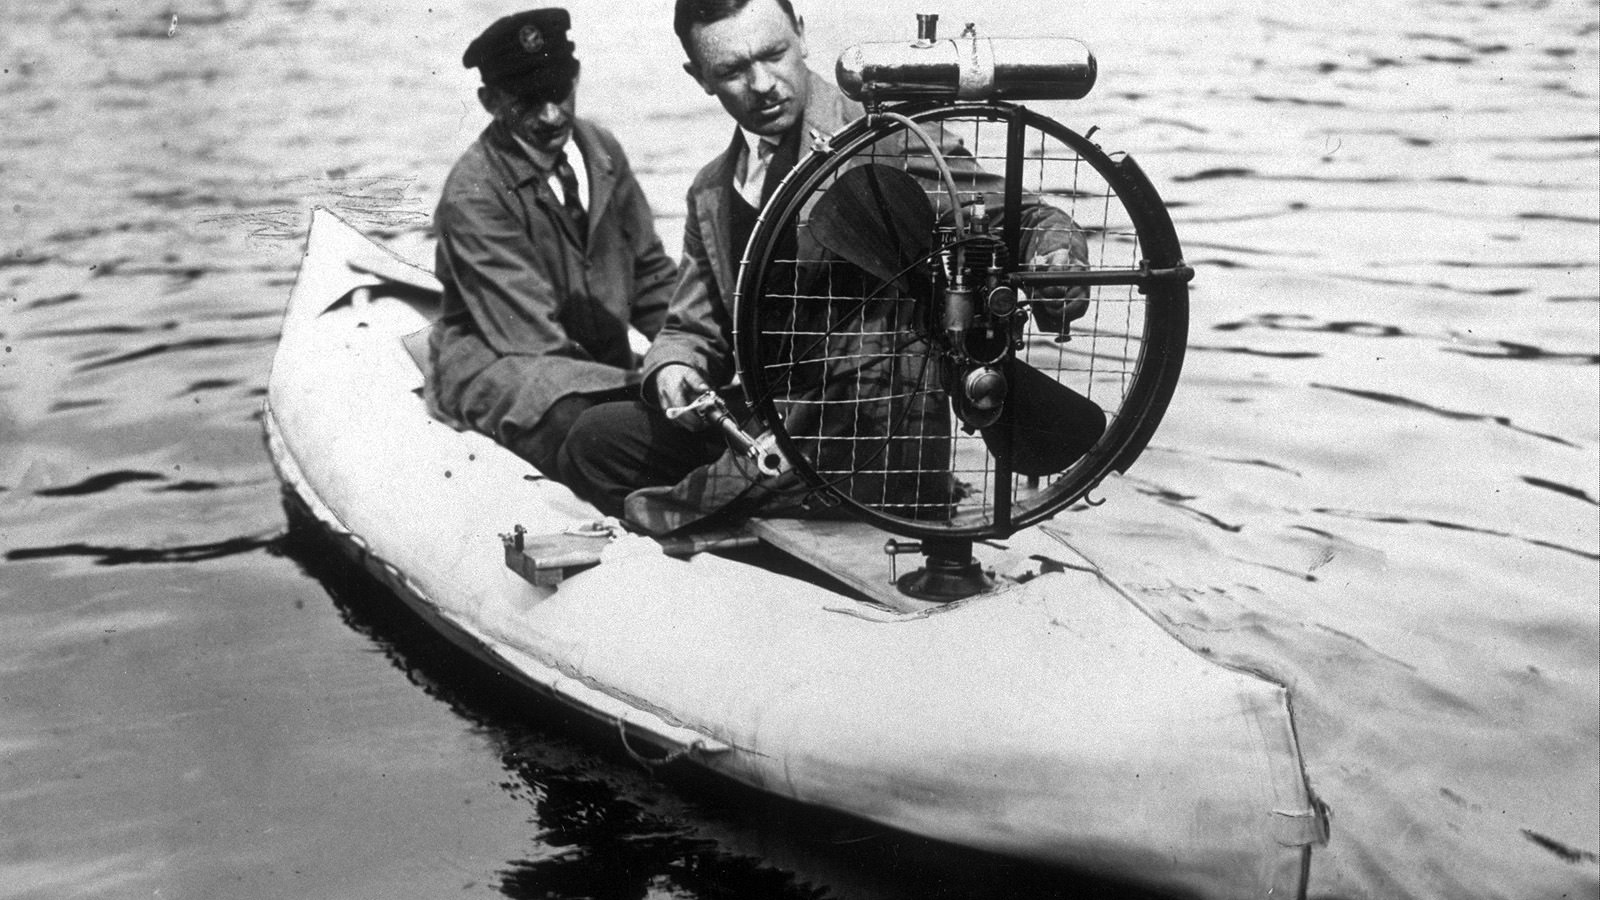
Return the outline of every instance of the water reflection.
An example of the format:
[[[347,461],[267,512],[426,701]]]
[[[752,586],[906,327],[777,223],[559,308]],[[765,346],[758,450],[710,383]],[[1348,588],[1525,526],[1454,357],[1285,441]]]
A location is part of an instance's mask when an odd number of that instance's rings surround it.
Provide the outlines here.
[[[219,541],[164,547],[145,547],[113,546],[76,542],[49,546],[13,548],[7,551],[3,558],[9,562],[79,557],[91,559],[98,566],[114,566],[138,564],[193,563],[255,552],[273,545],[275,537],[265,534],[237,537]]]
[[[1576,448],[1578,445],[1559,436],[1534,430],[1515,424],[1510,416],[1449,409],[1386,392],[1351,388],[1313,382],[1308,386],[1322,390],[1331,391],[1404,409],[1424,412],[1450,420],[1488,422],[1527,435],[1567,447]]]

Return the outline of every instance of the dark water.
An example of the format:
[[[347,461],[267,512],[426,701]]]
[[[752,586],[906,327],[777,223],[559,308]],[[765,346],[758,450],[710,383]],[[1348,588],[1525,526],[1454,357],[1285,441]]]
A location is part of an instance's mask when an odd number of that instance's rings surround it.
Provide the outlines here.
[[[427,634],[287,522],[259,437],[258,406],[310,205],[330,205],[372,233],[419,251],[441,178],[483,123],[458,54],[480,26],[510,8],[476,1],[449,8],[312,0],[118,4],[10,3],[0,20],[0,874],[0,897],[757,897],[1098,896],[1097,889],[644,771],[555,710],[534,706]],[[1292,686],[1312,783],[1335,810],[1333,841],[1313,863],[1315,897],[1600,897],[1600,92],[1600,7],[1593,3],[1353,2],[1323,6],[1008,3],[1003,14],[970,2],[936,10],[1006,34],[1048,28],[1084,38],[1101,57],[1101,83],[1086,101],[1049,111],[1138,158],[1169,198],[1198,281],[1185,382],[1154,446],[1098,509],[1064,517],[1188,643],[1273,672]],[[664,0],[641,5],[572,4],[586,73],[579,106],[620,134],[675,248],[688,178],[727,138],[720,111],[683,76]],[[817,68],[861,36],[902,36],[919,6],[894,0],[867,10],[805,2]]]

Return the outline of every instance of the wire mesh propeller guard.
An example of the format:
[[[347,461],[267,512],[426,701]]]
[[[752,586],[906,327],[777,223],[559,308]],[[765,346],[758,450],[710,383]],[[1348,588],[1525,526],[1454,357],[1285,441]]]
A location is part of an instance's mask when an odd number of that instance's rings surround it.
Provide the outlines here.
[[[1024,107],[994,101],[903,105],[866,115],[805,157],[777,189],[757,224],[740,270],[734,314],[736,360],[748,402],[815,499],[845,507],[878,527],[959,552],[973,540],[1004,538],[1080,500],[1111,471],[1125,471],[1146,446],[1176,387],[1186,339],[1189,276],[1170,217],[1157,192],[1128,155],[1109,156],[1084,137]],[[953,211],[952,188],[964,213]]]

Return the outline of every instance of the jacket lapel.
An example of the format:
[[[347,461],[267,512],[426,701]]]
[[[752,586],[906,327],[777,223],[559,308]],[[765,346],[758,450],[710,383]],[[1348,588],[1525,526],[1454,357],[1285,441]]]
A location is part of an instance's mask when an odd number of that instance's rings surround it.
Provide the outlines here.
[[[743,138],[736,128],[731,143],[720,159],[717,176],[698,192],[696,202],[701,232],[705,237],[705,249],[719,293],[725,303],[731,303],[736,279],[735,265],[744,248],[733,248],[731,210],[727,203],[731,194],[734,175],[743,145]]]
[[[518,193],[530,191],[534,201],[548,220],[553,221],[569,243],[581,253],[584,241],[567,214],[562,199],[555,194],[549,184],[548,174],[536,166],[526,152],[505,127],[498,122],[492,122],[485,132],[487,143],[504,167],[512,190]]]
[[[808,73],[809,87],[808,103],[804,118],[804,131],[801,136],[801,158],[805,157],[811,146],[811,132],[816,132],[827,138],[865,113],[861,105],[848,99],[836,86],[813,71]]]
[[[598,225],[614,194],[617,181],[613,161],[589,123],[584,120],[575,120],[574,140],[578,142],[585,160],[589,183],[588,226],[588,238],[591,243]]]
[[[736,128],[729,146],[718,161],[718,173],[696,196],[701,233],[706,236],[705,248],[719,292],[726,302],[731,303],[736,284],[737,268],[745,248],[733,246],[731,211],[727,204],[732,194],[734,177],[744,146],[743,136]],[[844,96],[837,88],[814,72],[808,72],[809,96],[796,154],[803,159],[810,150],[812,131],[828,137],[862,114],[862,107]]]

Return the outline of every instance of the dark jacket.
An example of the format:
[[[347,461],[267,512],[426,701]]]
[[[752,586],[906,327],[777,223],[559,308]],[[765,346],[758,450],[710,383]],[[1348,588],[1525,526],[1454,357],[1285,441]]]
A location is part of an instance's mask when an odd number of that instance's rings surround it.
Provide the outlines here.
[[[590,187],[587,235],[580,236],[547,179],[503,126],[491,124],[455,165],[446,182],[434,219],[439,236],[436,271],[444,286],[443,310],[431,336],[430,398],[441,414],[505,442],[514,433],[533,429],[551,405],[567,395],[601,392],[638,384],[639,376],[627,337],[630,323],[649,338],[659,331],[677,273],[655,232],[651,210],[616,138],[595,124],[578,118],[573,136],[584,152]]]
[[[666,324],[644,359],[644,373],[647,381],[662,365],[684,363],[705,374],[712,385],[728,384],[735,366],[728,332],[738,270],[745,247],[734,246],[731,202],[737,202],[731,188],[745,142],[736,129],[729,147],[698,172],[687,194],[687,213],[679,279],[666,315]],[[812,71],[802,133],[830,135],[863,114],[861,106],[845,97],[837,88]]]

